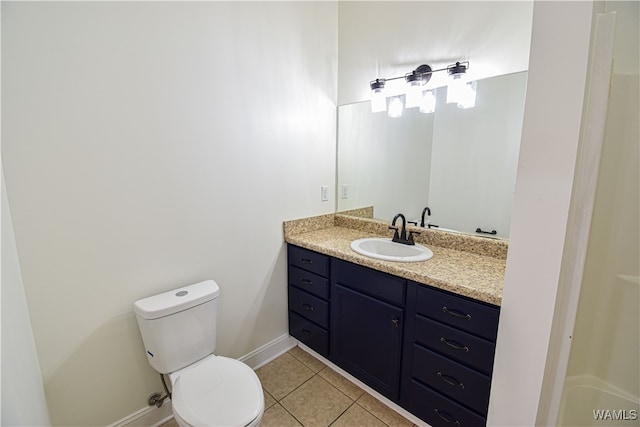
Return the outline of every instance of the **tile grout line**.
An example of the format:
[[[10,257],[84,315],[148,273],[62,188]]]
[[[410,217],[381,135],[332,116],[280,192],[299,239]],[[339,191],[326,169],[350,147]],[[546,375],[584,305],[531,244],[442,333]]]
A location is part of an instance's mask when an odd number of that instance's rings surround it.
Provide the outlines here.
[[[352,400],[352,403],[342,412],[330,423],[328,427],[330,427],[335,424],[336,421],[349,410],[352,406],[356,404],[356,400]]]
[[[314,372],[314,375],[313,375],[284,396],[279,400],[277,402],[282,408],[298,422],[301,426],[306,427],[303,422],[296,417],[293,413],[291,413],[287,407],[280,402],[285,399],[285,398],[293,393],[309,381],[315,376],[318,374]],[[301,363],[306,367],[311,370],[309,367],[293,355],[291,353],[291,355],[294,359],[299,361]]]
[[[316,372],[313,368],[302,360],[298,358],[292,353],[288,352],[292,357],[313,372],[313,375],[308,379],[288,393],[279,400],[275,401],[288,413],[298,422],[304,427],[308,427],[292,413],[288,410],[286,406],[280,402],[305,384],[312,379],[317,376],[346,397],[351,400],[351,404],[342,412],[334,419],[333,419],[329,425],[330,426],[336,422],[338,418],[344,414],[356,401],[349,396],[344,393],[336,387],[318,374],[324,370],[330,367],[321,362],[324,367]]]
[[[378,420],[383,424],[388,427],[390,427],[390,425],[379,417],[373,413],[368,409],[356,401],[355,403],[361,408],[368,413]]]
[[[305,427],[305,426],[301,420],[300,420],[293,414],[283,405],[279,402],[276,403],[281,407],[297,422],[303,427]]]
[[[310,367],[303,362],[292,354],[290,355],[296,360],[297,360],[314,373],[311,377],[296,387],[280,399],[276,400],[276,404],[280,405],[285,411],[303,427],[306,427],[305,424],[292,413],[289,410],[286,406],[280,402],[293,393],[309,381],[319,373],[313,371]]]
[[[353,399],[341,390],[318,374],[326,369],[331,369],[329,366],[319,361],[324,367],[316,372],[312,368],[312,367],[290,352],[287,352],[296,360],[303,364],[306,367],[314,372],[312,376],[279,400],[275,401],[286,411],[304,427],[307,427],[299,420],[283,405],[279,402],[294,392],[303,385],[314,377],[318,376],[339,392],[351,400],[351,404],[334,419],[329,425],[329,427],[334,424],[337,420],[355,404],[386,426],[390,427],[385,421],[381,419],[366,408],[357,402],[361,397],[367,394],[365,390],[357,399]]]
[[[321,371],[324,369],[324,368],[317,372],[314,371],[310,366],[300,359],[294,355],[291,351],[288,351],[284,354],[289,354],[292,358],[300,363],[308,369],[314,373],[311,377],[304,381],[279,399],[277,399],[272,395],[277,404],[287,412],[292,418],[298,422],[301,426],[306,427],[302,421],[298,419],[295,415],[288,410],[286,406],[280,402],[293,393],[309,381],[314,377]],[[323,364],[325,367],[327,366]]]

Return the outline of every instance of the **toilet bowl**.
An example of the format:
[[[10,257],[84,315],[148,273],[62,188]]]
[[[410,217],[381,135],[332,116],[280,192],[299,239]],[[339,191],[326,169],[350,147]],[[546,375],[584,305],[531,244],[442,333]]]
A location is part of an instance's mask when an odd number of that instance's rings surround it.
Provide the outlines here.
[[[167,374],[172,387],[171,400],[175,420],[181,427],[211,426],[242,427],[259,425],[264,411],[264,396],[259,378],[249,366],[237,360],[213,354],[216,346],[217,306],[219,295],[218,285],[211,279],[181,288],[139,300],[134,303],[134,309],[145,348],[147,358],[152,367],[162,375]]]
[[[264,410],[264,397],[260,382],[254,371],[242,362],[226,357],[211,355],[199,363],[169,375],[172,386],[172,408],[175,419],[181,427],[202,426],[258,426]]]

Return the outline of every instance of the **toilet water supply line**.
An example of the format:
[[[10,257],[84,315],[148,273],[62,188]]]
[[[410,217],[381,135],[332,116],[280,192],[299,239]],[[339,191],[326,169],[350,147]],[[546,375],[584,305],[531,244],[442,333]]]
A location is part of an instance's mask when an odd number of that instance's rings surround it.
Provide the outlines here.
[[[168,389],[167,385],[165,381],[164,374],[161,373],[160,376],[164,389],[166,393],[164,396],[157,392],[152,394],[148,397],[148,406],[155,406],[159,408],[163,405],[164,400],[167,398],[171,399],[171,393]]]

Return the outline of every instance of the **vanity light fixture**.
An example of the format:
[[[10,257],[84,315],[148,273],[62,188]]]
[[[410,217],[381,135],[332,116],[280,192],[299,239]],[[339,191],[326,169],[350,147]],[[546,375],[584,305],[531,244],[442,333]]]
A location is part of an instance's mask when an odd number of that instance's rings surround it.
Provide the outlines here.
[[[385,90],[385,82],[404,78],[406,83],[405,96],[405,108],[420,107],[421,112],[429,113],[435,111],[435,97],[432,91],[424,92],[424,86],[429,82],[434,72],[447,71],[452,78],[447,91],[447,102],[456,102],[459,108],[472,108],[475,104],[475,85],[469,86],[466,79],[466,71],[469,67],[469,61],[457,62],[444,68],[433,70],[430,66],[425,64],[421,65],[411,72],[401,76],[386,78],[378,78],[370,82],[371,94],[372,112],[381,112],[387,109]],[[393,97],[389,106],[389,116],[398,117],[402,114],[402,100],[397,96]],[[393,105],[394,111],[390,111]]]

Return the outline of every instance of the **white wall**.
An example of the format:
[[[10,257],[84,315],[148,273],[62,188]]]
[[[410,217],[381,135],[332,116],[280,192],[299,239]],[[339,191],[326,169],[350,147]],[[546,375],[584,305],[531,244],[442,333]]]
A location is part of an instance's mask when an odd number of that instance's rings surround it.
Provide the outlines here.
[[[333,186],[335,171],[335,121],[337,38],[337,6],[331,3],[116,2],[2,3],[2,148],[7,188],[26,293],[51,416],[55,425],[106,425],[145,406],[148,394],[160,390],[157,374],[148,366],[131,307],[136,299],[207,278],[216,279],[221,289],[217,354],[238,357],[287,333],[285,255],[281,228],[282,220],[334,212],[334,202],[320,202],[320,185]]]
[[[535,425],[540,399],[561,268],[579,139],[587,69],[593,4],[589,2],[569,2],[536,2],[534,8],[528,80],[524,119],[508,254],[488,417],[488,424],[504,426]],[[571,63],[572,73],[558,73],[556,68],[549,64]]]
[[[44,393],[41,372],[32,331],[17,251],[12,222],[7,199],[4,178],[2,180],[1,218],[2,222],[1,233],[2,242],[1,291],[1,369],[1,426],[41,426],[51,424]]]

